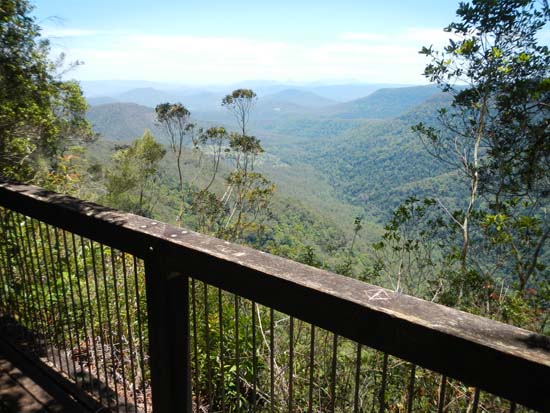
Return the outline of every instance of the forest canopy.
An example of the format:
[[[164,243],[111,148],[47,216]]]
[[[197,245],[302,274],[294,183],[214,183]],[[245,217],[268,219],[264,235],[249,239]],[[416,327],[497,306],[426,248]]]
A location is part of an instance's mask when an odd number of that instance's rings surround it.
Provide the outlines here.
[[[90,127],[85,118],[87,105],[77,81],[62,81],[62,74],[72,66],[65,67],[64,56],[60,55],[56,60],[51,60],[49,42],[41,37],[40,29],[31,14],[33,8],[27,0],[3,0],[0,7],[0,79],[0,174],[6,178],[45,184],[58,170],[59,158],[68,146],[82,140],[89,140],[92,136]]]

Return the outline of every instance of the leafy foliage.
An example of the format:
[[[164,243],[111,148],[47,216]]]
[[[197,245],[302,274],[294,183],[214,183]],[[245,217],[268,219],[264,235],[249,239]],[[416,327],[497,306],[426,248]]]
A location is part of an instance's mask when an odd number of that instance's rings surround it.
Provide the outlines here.
[[[49,57],[50,48],[48,41],[40,38],[40,28],[30,15],[32,8],[26,0],[9,0],[1,2],[0,11],[0,47],[2,51],[0,58],[0,173],[7,178],[41,182],[46,172],[56,170],[58,157],[63,154],[70,142],[93,137],[84,116],[87,106],[77,82],[62,81],[59,71],[63,64],[64,56],[60,56],[57,61],[51,61]]]
[[[442,302],[516,323],[525,323],[525,318],[509,319],[518,312],[509,309],[519,305],[520,297],[531,305],[531,328],[545,329],[546,319],[538,316],[548,299],[543,287],[550,275],[547,268],[540,261],[550,230],[546,209],[549,193],[546,187],[550,181],[548,163],[549,94],[546,86],[550,73],[550,54],[548,47],[538,45],[537,33],[549,22],[550,10],[545,2],[540,6],[534,1],[498,1],[475,0],[471,3],[461,3],[457,12],[460,21],[449,25],[446,30],[455,36],[441,53],[425,47],[420,51],[432,60],[426,67],[425,75],[453,97],[452,105],[438,110],[439,125],[421,123],[412,128],[419,134],[429,154],[458,172],[465,189],[462,202],[452,206],[440,201],[423,201],[434,207],[430,214],[438,218],[420,222],[407,211],[425,212],[416,199],[408,201],[394,213],[393,224],[387,227],[385,238],[395,242],[389,249],[397,252],[401,263],[403,254],[416,257],[407,269],[412,277],[418,272],[419,253],[430,252],[427,262],[433,273],[444,271],[439,277],[437,294]],[[423,230],[409,237],[407,227],[417,224]],[[434,226],[444,231],[446,242],[436,243],[441,235],[433,232]],[[433,261],[433,250],[440,257]],[[516,291],[507,294],[508,287]],[[464,83],[466,87],[454,85]]]
[[[160,177],[159,164],[166,152],[164,146],[156,142],[150,131],[145,131],[142,137],[136,140],[128,147],[117,151],[113,157],[113,166],[107,173],[106,187],[107,191],[106,202],[114,207],[147,217],[151,217],[158,200],[158,190],[157,185]]]

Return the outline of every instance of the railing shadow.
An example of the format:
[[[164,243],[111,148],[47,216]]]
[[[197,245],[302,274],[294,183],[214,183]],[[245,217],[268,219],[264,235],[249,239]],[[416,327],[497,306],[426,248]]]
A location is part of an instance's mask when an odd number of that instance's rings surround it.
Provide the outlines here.
[[[48,411],[73,412],[91,411],[96,413],[101,412],[140,412],[138,408],[131,403],[125,404],[120,403],[117,407],[106,408],[105,405],[116,406],[116,396],[115,391],[93,376],[80,365],[67,362],[67,358],[61,357],[64,353],[45,341],[41,335],[26,328],[10,316],[1,316],[0,321],[0,353],[46,392],[52,396],[57,404]],[[5,413],[1,409],[16,408],[19,404],[17,397],[7,396],[1,398],[4,402],[0,405],[0,413]],[[75,400],[77,399],[79,407],[74,411]],[[48,360],[54,364],[55,368],[43,360]],[[96,395],[100,402],[90,394]],[[18,411],[20,410],[6,410],[6,412]],[[71,377],[73,381],[66,377]]]
[[[523,342],[526,346],[532,349],[538,349],[550,353],[550,337],[538,334],[532,333],[528,337],[524,339],[520,339],[519,341]]]

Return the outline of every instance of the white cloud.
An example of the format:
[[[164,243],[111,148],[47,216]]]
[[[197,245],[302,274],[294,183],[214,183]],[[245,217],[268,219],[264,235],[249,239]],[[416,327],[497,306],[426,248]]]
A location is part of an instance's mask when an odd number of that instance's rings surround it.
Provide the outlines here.
[[[86,37],[95,36],[103,34],[108,34],[108,32],[99,30],[94,30],[71,28],[66,28],[44,27],[41,33],[43,37],[54,38],[82,37]]]
[[[420,75],[426,63],[425,58],[417,53],[421,46],[432,44],[437,45],[445,43],[450,34],[430,29],[411,28],[398,33],[387,34],[365,33],[345,33],[329,42],[320,42],[315,45],[240,37],[192,36],[177,36],[103,32],[73,29],[65,29],[57,34],[68,36],[98,37],[93,43],[88,37],[86,42],[70,48],[63,47],[69,58],[83,60],[86,64],[72,75],[85,80],[122,78],[173,81],[183,83],[216,83],[231,82],[254,78],[305,81],[332,78],[354,78],[369,82],[423,83],[425,79]]]
[[[341,40],[369,40],[378,41],[384,39],[384,36],[380,34],[376,33],[361,33],[345,32],[347,33],[343,33],[340,37]]]
[[[441,29],[423,28],[409,28],[404,30],[404,32],[398,37],[411,43],[419,44],[423,46],[427,46],[432,45],[435,47],[440,48],[447,44],[450,38],[457,40],[457,35],[452,33],[446,32]]]

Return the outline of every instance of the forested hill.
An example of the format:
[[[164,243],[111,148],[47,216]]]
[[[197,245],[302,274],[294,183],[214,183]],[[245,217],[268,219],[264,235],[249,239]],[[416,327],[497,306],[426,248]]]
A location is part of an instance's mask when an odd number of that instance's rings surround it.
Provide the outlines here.
[[[266,137],[266,149],[291,165],[307,164],[320,172],[330,183],[340,198],[352,204],[365,208],[367,214],[379,222],[386,221],[392,210],[413,194],[419,197],[437,196],[445,200],[448,206],[458,202],[459,193],[463,188],[448,184],[457,176],[443,164],[436,161],[427,153],[419,137],[410,128],[419,122],[431,123],[435,121],[438,109],[449,104],[449,98],[431,87],[419,87],[377,92],[362,100],[386,113],[392,109],[397,116],[384,119],[369,119],[369,114],[362,118],[355,118],[342,112],[342,118],[312,117],[290,119],[285,122],[265,122],[258,127]],[[399,93],[404,92],[402,101]]]
[[[285,180],[285,187],[292,188],[293,174],[288,174],[288,167],[308,174],[319,173],[342,201],[364,208],[371,219],[382,222],[386,219],[390,210],[412,194],[424,195],[437,193],[439,187],[444,188],[450,172],[435,162],[425,151],[418,137],[412,133],[411,126],[420,121],[431,121],[435,116],[437,109],[448,102],[433,86],[422,86],[379,90],[364,98],[339,105],[326,106],[321,104],[332,102],[312,93],[293,90],[288,90],[273,94],[271,98],[259,99],[253,113],[253,131],[264,143],[267,155],[259,167],[266,171],[276,183],[278,179]],[[92,107],[87,115],[96,130],[109,140],[128,141],[141,135],[144,129],[151,129],[160,141],[167,141],[162,132],[154,123],[154,109],[131,103],[116,103]],[[199,124],[206,126],[217,123],[231,125],[230,114],[214,109],[196,114]],[[290,116],[279,113],[278,117],[269,112],[278,104],[285,107],[300,107]],[[289,103],[293,98],[301,100],[303,107]],[[337,109],[339,116],[333,117],[326,114]],[[446,198],[454,195],[446,193]],[[309,100],[310,106],[304,106]]]
[[[288,102],[306,107],[322,107],[336,104],[337,102],[334,100],[323,97],[313,92],[296,89],[285,89],[285,90],[269,95],[262,99],[262,101],[270,101],[274,103],[281,102]]]
[[[365,97],[331,107],[326,110],[325,115],[331,117],[350,119],[384,119],[393,118],[400,115],[418,105],[434,95],[440,93],[436,86],[415,86],[417,87],[395,88],[389,88],[381,89]]]
[[[151,129],[155,134],[162,133],[157,128],[154,121],[154,112],[151,108],[133,103],[109,103],[96,106],[91,106],[87,113],[87,118],[90,121],[95,132],[99,133],[104,139],[115,141],[130,141],[142,135],[145,129]]]
[[[422,197],[437,194],[451,199],[456,195],[449,192],[446,184],[452,175],[445,165],[437,162],[427,153],[419,138],[411,131],[412,119],[420,120],[427,107],[434,109],[434,105],[422,105],[402,117],[388,120],[368,121],[359,126],[346,130],[338,135],[303,141],[298,145],[286,149],[290,155],[293,151],[296,161],[301,160],[321,170],[344,199],[353,204],[366,206],[375,216],[386,218],[393,208],[401,204],[405,198],[413,194]]]

